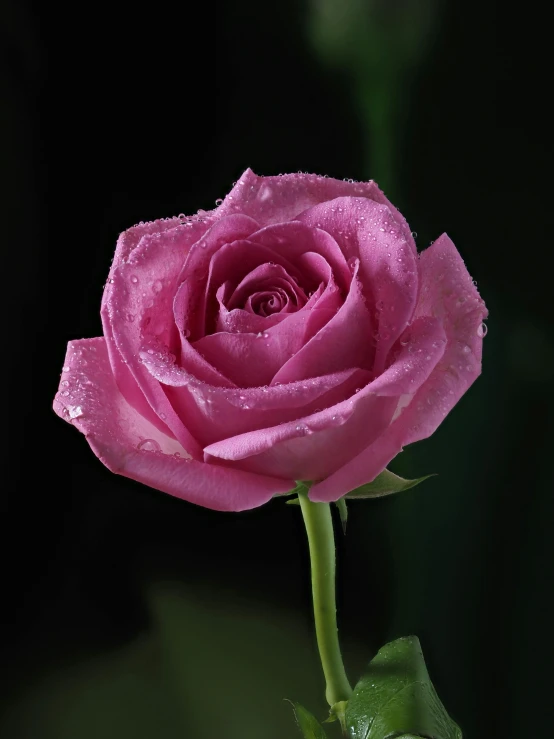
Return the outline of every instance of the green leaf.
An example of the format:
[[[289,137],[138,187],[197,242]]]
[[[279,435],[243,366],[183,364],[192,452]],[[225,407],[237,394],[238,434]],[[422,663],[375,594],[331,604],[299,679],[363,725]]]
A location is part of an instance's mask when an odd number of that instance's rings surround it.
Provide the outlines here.
[[[344,535],[346,534],[346,530],[348,515],[346,500],[342,497],[336,501],[336,505],[338,509],[341,521]]]
[[[407,480],[398,476],[390,471],[386,469],[371,482],[354,489],[348,493],[345,497],[349,499],[361,499],[382,497],[407,490],[436,475],[433,474],[428,475],[412,480]]]
[[[425,737],[435,739],[462,739],[461,731],[447,714],[430,680],[418,638],[411,636],[398,639],[385,645],[370,663],[366,672],[356,686],[346,708],[346,723],[350,739],[387,739],[391,737],[406,739]]]
[[[299,727],[302,732],[305,739],[327,739],[324,729],[321,725],[310,712],[298,703],[291,702],[294,710],[296,719]]]

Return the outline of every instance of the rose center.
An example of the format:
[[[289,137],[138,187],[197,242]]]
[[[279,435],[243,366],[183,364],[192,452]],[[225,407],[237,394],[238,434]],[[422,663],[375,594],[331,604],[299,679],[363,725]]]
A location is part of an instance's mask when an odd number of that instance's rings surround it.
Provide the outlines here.
[[[308,299],[303,289],[294,278],[290,276],[282,266],[269,263],[261,265],[244,277],[234,290],[226,306],[228,310],[241,309],[253,314],[265,317],[281,312],[288,313],[295,312],[305,305]]]

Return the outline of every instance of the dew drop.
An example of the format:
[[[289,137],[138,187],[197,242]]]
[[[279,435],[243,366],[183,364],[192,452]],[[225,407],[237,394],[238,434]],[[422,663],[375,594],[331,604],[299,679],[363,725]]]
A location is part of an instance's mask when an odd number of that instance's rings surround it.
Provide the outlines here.
[[[84,414],[81,406],[75,406],[69,408],[69,415],[71,419],[74,419],[79,417]]]
[[[160,446],[158,442],[152,439],[144,439],[137,444],[137,449],[142,451],[155,452],[160,451]]]
[[[477,330],[477,334],[479,338],[484,338],[486,335],[488,331],[488,327],[485,323],[481,323]]]
[[[222,204],[223,200],[222,198],[219,198],[215,200],[215,204],[216,206],[220,206]]]
[[[135,315],[131,313],[128,313],[126,316],[126,320],[131,323],[135,320]]]
[[[139,282],[139,278],[135,275],[131,275],[130,280],[133,285],[137,285]]]
[[[152,287],[152,291],[157,294],[161,292],[163,285],[162,281],[158,279],[153,282]]]
[[[64,372],[69,372],[71,368],[67,365],[62,368],[63,373]]]

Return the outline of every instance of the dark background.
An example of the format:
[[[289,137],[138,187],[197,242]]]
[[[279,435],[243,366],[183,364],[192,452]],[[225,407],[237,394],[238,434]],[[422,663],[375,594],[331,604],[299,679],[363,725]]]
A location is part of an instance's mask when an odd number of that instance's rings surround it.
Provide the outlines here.
[[[553,335],[550,206],[545,160],[551,137],[546,111],[546,55],[540,14],[472,0],[462,3],[368,0],[263,3],[229,0],[197,8],[106,4],[70,6],[5,0],[1,7],[1,89],[3,405],[1,557],[2,626],[0,641],[5,682],[0,695],[2,739],[214,739],[292,739],[296,734],[286,697],[302,702],[322,719],[325,714],[322,680],[312,633],[307,554],[298,510],[277,501],[245,514],[222,514],[195,507],[111,474],[97,461],[83,438],[50,411],[68,339],[100,335],[100,298],[118,233],[140,220],[211,208],[248,165],[261,175],[299,170],[380,182],[417,232],[420,249],[445,230],[455,240],[490,310],[482,376],[432,438],[406,450],[392,465],[401,475],[439,474],[425,485],[395,498],[351,505],[349,532],[339,543],[339,612],[345,658],[353,679],[380,645],[395,636],[418,633],[439,695],[468,738],[549,736],[552,648],[553,505],[551,468]]]

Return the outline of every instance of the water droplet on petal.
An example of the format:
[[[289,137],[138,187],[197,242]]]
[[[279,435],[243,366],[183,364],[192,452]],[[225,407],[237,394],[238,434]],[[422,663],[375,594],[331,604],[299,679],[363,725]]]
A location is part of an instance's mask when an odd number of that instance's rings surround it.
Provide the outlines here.
[[[139,281],[139,278],[135,275],[131,275],[130,280],[133,285],[137,285]]]
[[[487,325],[485,323],[481,323],[477,330],[477,334],[479,338],[482,338],[486,336],[488,329]]]
[[[216,206],[220,206],[222,204],[223,200],[222,198],[219,198],[215,200],[215,204]]]
[[[152,291],[157,294],[161,292],[163,285],[162,281],[158,279],[153,282],[152,287]]]
[[[69,415],[71,419],[74,419],[79,417],[84,414],[81,406],[75,406],[73,407],[69,407]]]
[[[155,452],[160,451],[160,446],[158,442],[153,439],[144,439],[137,444],[137,449],[142,451]]]
[[[135,319],[135,315],[131,313],[128,313],[126,316],[126,320],[129,322],[133,322]]]
[[[71,368],[67,365],[62,368],[63,373],[64,372],[69,372]]]

